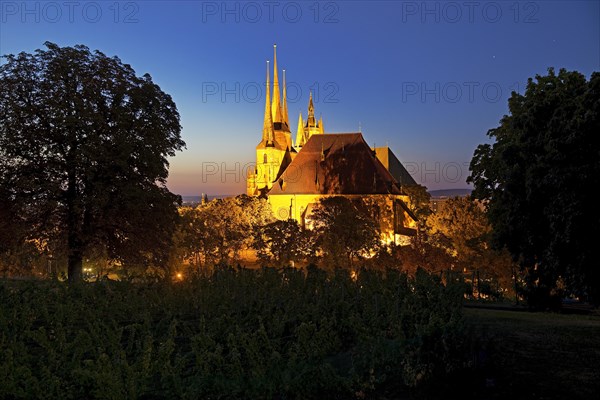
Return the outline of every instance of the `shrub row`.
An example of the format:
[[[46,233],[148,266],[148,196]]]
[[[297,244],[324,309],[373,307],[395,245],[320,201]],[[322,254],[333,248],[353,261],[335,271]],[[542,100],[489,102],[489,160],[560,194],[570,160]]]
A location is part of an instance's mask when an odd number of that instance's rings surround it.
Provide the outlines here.
[[[387,394],[405,393],[465,365],[466,346],[461,308],[461,289],[442,284],[436,277],[419,270],[413,279],[396,271],[361,271],[354,277],[342,269],[330,274],[309,267],[308,272],[276,269],[248,270],[219,269],[210,276],[196,277],[185,282],[137,283],[107,281],[70,286],[54,281],[0,282],[0,398],[97,398],[108,399],[139,398],[266,398],[358,398]]]

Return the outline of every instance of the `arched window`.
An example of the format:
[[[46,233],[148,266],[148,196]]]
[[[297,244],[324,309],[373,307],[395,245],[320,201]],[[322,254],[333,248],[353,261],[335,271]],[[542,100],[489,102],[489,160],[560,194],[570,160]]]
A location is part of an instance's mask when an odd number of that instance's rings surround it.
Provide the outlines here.
[[[263,157],[263,163],[265,163],[265,165],[268,161],[267,154],[264,154]]]

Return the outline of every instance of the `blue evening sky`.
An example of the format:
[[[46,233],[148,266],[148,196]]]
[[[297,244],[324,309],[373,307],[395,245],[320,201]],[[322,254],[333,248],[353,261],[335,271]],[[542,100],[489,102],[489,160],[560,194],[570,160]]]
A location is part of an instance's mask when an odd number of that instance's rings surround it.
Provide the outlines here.
[[[116,55],[135,69],[138,75],[149,73],[160,87],[174,98],[180,112],[187,149],[171,159],[169,189],[182,195],[233,194],[245,192],[244,171],[255,158],[254,149],[261,137],[264,97],[265,62],[272,59],[272,45],[277,42],[279,67],[286,70],[289,92],[289,116],[294,136],[299,111],[306,117],[309,90],[314,90],[316,115],[322,115],[326,132],[356,132],[360,128],[368,144],[379,146],[388,144],[417,180],[430,189],[465,188],[469,162],[476,146],[487,140],[486,134],[507,111],[507,100],[512,90],[523,92],[527,77],[546,73],[548,67],[576,70],[588,76],[600,68],[600,9],[598,1],[216,1],[48,1],[29,2],[1,0],[0,5],[0,54],[32,52],[48,40],[63,46],[82,44],[111,56]]]

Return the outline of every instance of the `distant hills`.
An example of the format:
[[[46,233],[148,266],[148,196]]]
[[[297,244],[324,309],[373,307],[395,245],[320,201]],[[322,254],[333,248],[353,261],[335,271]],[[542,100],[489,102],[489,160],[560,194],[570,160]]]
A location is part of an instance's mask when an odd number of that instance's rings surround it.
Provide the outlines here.
[[[472,189],[466,188],[464,189],[448,189],[434,190],[428,191],[432,198],[455,197],[462,197],[470,195],[472,191]]]

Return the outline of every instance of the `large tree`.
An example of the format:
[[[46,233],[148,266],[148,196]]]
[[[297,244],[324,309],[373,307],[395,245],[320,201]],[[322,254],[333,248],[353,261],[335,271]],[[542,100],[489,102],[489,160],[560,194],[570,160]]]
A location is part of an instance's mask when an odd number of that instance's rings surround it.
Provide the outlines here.
[[[0,67],[0,182],[2,201],[9,204],[21,217],[28,231],[26,237],[53,241],[57,248],[62,248],[68,260],[68,277],[72,282],[81,279],[83,258],[92,251],[102,247],[110,257],[122,262],[161,264],[165,262],[177,214],[176,206],[181,200],[165,187],[169,164],[167,158],[186,146],[180,136],[180,118],[174,101],[156,85],[148,74],[138,78],[133,69],[116,57],[108,57],[99,51],[91,52],[86,46],[64,47],[46,42],[46,50],[5,56],[7,62]]]
[[[240,261],[242,251],[249,248],[252,244],[253,239],[263,227],[269,224],[273,219],[272,213],[266,199],[257,197],[251,197],[244,194],[239,196],[213,200],[193,208],[180,208],[181,217],[175,240],[177,249],[183,257],[198,268],[203,264],[207,266],[214,266],[218,264],[228,264]]]
[[[266,263],[274,263],[277,267],[288,266],[292,262],[302,261],[309,257],[313,251],[313,243],[311,231],[307,230],[302,230],[298,223],[292,219],[287,220],[277,220],[255,229],[254,238],[252,245],[257,252],[258,259]]]
[[[530,302],[541,304],[547,302],[552,294],[560,294],[557,288],[565,287],[568,292],[600,301],[600,272],[595,251],[596,241],[600,234],[600,215],[597,211],[595,191],[600,186],[600,142],[597,137],[600,127],[600,73],[594,72],[588,82],[581,73],[562,70],[557,74],[550,68],[547,76],[536,76],[534,80],[530,78],[524,94],[513,93],[508,103],[510,114],[503,117],[499,127],[489,130],[488,135],[494,143],[478,145],[470,165],[471,175],[468,180],[474,184],[473,196],[487,202],[487,210],[493,229],[495,244],[500,247],[505,246],[526,270]]]
[[[373,216],[377,212],[361,198],[349,198],[340,196],[322,198],[310,216],[314,229],[317,244],[320,248],[326,265],[332,267],[350,268],[354,257],[368,257],[378,250],[381,243],[381,235],[378,221]]]
[[[428,218],[427,223],[431,235],[436,243],[447,250],[454,257],[456,270],[469,274],[473,287],[479,298],[483,294],[493,294],[484,292],[491,288],[492,281],[495,287],[501,286],[503,290],[512,290],[518,282],[519,277],[516,273],[515,266],[507,252],[494,249],[488,244],[492,228],[480,203],[473,201],[470,196],[450,198],[433,214]]]
[[[409,196],[410,201],[408,205],[411,210],[416,216],[419,220],[419,222],[424,223],[425,220],[432,212],[430,204],[431,196],[424,185],[402,185],[402,191]]]

